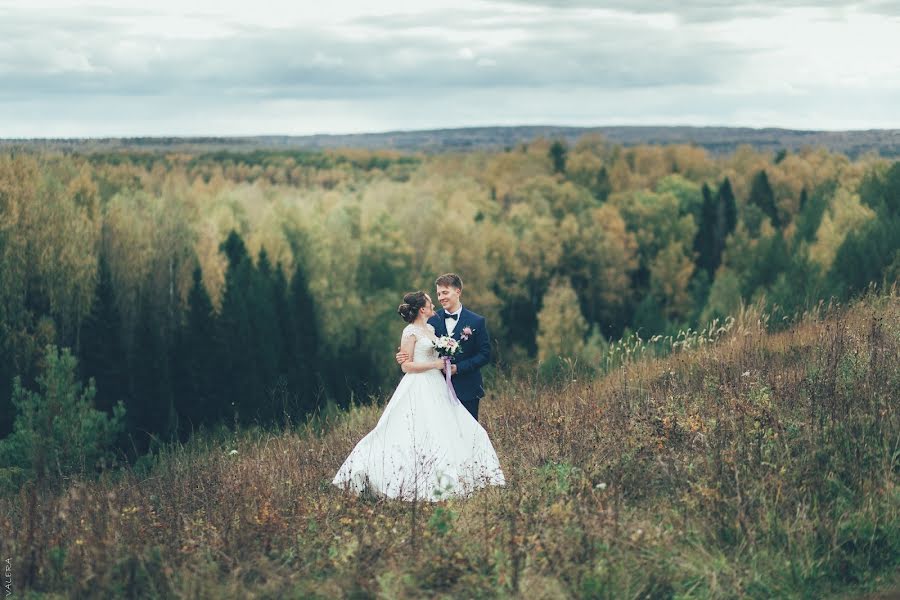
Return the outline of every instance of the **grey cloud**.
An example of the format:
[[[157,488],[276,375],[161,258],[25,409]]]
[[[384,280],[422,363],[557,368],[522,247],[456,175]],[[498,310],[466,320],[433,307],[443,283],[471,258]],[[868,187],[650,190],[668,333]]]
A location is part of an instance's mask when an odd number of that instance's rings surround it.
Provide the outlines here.
[[[606,0],[601,3],[590,0],[496,0],[497,6],[523,6],[542,7],[552,9],[608,9],[637,14],[672,14],[684,23],[698,23],[724,21],[741,17],[763,17],[774,16],[788,8],[819,8],[839,10],[853,8],[872,14],[891,16],[900,15],[900,0],[867,0],[857,1],[835,0],[781,0],[774,2],[764,2],[741,0],[683,0],[676,2],[665,0]]]
[[[896,0],[874,0],[867,3],[866,6],[869,11],[873,13],[891,17],[900,17],[900,1]]]
[[[516,41],[467,58],[460,55],[461,46],[422,28],[425,23],[440,23],[440,28],[458,31],[502,31],[509,26],[474,10],[468,13],[429,15],[417,20],[388,17],[365,20],[373,36],[367,40],[302,27],[272,30],[246,26],[234,29],[228,36],[210,39],[159,39],[126,31],[114,15],[73,16],[70,20],[58,17],[42,23],[26,18],[4,20],[0,26],[0,98],[37,94],[84,95],[240,95],[248,97],[353,98],[363,95],[405,95],[418,88],[423,90],[517,88],[567,86],[606,89],[710,84],[721,80],[748,55],[726,44],[698,41],[678,32],[659,33],[636,24],[628,26],[596,20],[575,20],[562,16],[540,19],[523,17],[512,25],[520,35]]]
[[[593,9],[596,3],[509,0],[484,4],[484,9],[370,17],[346,22],[347,29],[323,30],[301,25],[272,29],[217,20],[216,36],[195,37],[149,33],[143,19],[157,16],[149,12],[95,9],[47,14],[0,8],[0,134],[59,126],[55,131],[248,133],[253,127],[232,125],[244,119],[272,129],[272,114],[279,125],[330,119],[316,131],[372,129],[530,123],[592,124],[617,123],[812,124],[810,114],[818,107],[822,114],[890,122],[898,91],[890,86],[868,87],[853,99],[836,86],[766,97],[744,90],[721,94],[765,48],[752,48],[747,40],[712,41],[695,21],[733,18],[743,14],[777,14],[776,5],[752,5],[743,1],[673,3],[650,0],[612,0],[603,6],[636,15],[677,13],[681,26],[659,29],[640,19],[619,19]],[[867,3],[866,11],[895,11],[900,2]],[[525,6],[566,6],[561,10],[523,10]],[[193,14],[199,23],[213,17]],[[838,11],[845,3],[830,2]]]

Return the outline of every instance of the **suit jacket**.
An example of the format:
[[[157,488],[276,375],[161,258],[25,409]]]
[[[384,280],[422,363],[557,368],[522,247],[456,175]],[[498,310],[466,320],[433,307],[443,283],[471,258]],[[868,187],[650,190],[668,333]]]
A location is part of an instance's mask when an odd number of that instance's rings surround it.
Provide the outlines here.
[[[454,388],[459,399],[464,402],[478,398],[482,398],[485,394],[480,369],[490,362],[490,340],[485,318],[463,307],[452,337],[460,342],[461,350],[452,361],[457,365],[457,373],[452,378]],[[434,328],[436,335],[441,336],[447,335],[445,320],[446,311],[442,308],[428,321]],[[461,340],[462,330],[466,327],[470,327],[474,333],[467,340]]]

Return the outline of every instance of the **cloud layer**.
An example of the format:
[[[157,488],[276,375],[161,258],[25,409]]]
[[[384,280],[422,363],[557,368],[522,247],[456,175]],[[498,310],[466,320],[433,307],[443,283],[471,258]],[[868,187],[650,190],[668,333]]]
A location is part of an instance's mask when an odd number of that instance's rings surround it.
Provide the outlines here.
[[[675,11],[668,2],[614,0],[597,9],[587,0],[430,3],[428,10],[399,0],[380,4],[380,14],[365,6],[333,5],[329,13],[307,13],[287,3],[249,11],[246,6],[165,2],[153,8],[122,8],[122,4],[78,6],[52,2],[25,8],[0,6],[0,137],[140,135],[220,135],[337,132],[496,124],[547,123],[576,125],[674,123],[827,128],[900,127],[900,87],[894,74],[900,71],[900,2],[817,3],[682,2]]]

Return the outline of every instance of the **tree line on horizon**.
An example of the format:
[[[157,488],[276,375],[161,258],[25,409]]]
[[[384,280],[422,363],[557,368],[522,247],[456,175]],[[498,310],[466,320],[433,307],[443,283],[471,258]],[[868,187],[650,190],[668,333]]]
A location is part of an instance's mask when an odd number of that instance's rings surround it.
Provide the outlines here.
[[[97,407],[109,412],[122,399],[131,444],[145,449],[152,439],[183,438],[199,426],[301,419],[331,403],[363,402],[398,379],[393,353],[402,324],[395,314],[399,296],[412,289],[432,289],[435,275],[452,270],[464,276],[463,303],[488,317],[498,365],[506,367],[571,358],[590,364],[610,342],[635,333],[645,338],[697,327],[758,301],[774,316],[788,318],[822,300],[847,298],[873,284],[892,284],[900,274],[900,164],[869,155],[856,160],[820,149],[770,155],[743,148],[728,157],[714,157],[692,146],[619,146],[589,135],[573,145],[541,139],[499,152],[452,153],[430,156],[368,151],[215,153],[211,154],[5,152],[0,162],[0,437],[12,430],[12,377],[33,386],[47,345],[72,348],[83,380],[95,379]]]

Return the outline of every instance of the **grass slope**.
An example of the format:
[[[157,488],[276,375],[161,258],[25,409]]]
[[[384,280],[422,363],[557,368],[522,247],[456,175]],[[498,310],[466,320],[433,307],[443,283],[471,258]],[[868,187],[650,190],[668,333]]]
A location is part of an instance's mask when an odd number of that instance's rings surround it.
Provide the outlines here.
[[[494,382],[482,418],[497,448],[510,485],[482,492],[468,500],[428,505],[355,498],[333,488],[329,482],[340,462],[380,415],[380,406],[359,407],[313,426],[277,432],[251,431],[198,438],[185,446],[168,447],[139,468],[73,482],[60,490],[29,488],[0,501],[2,557],[12,557],[13,589],[47,597],[468,598],[729,598],[812,597],[878,588],[879,581],[892,582],[900,561],[900,411],[900,298],[895,291],[806,319],[788,331],[768,335],[753,313],[745,313],[714,344],[696,334],[665,358],[634,358],[596,381],[571,381],[546,387],[529,380]]]

